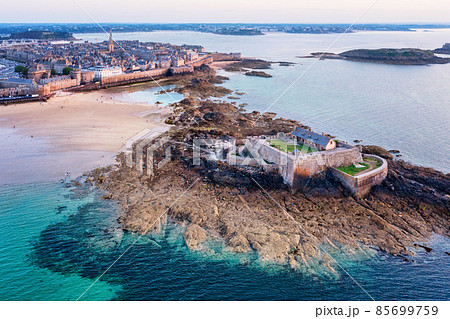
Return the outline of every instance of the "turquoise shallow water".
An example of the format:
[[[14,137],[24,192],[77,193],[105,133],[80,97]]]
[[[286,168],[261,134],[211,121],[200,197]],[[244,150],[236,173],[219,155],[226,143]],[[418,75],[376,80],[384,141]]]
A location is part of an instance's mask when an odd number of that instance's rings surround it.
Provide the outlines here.
[[[116,99],[127,102],[154,104],[158,103],[165,106],[169,104],[178,102],[183,99],[183,94],[170,91],[176,87],[173,85],[163,86],[159,86],[147,88],[146,89],[145,85],[134,85],[124,90],[120,88],[120,92],[108,93]]]
[[[76,295],[82,293],[92,281],[75,274],[66,274],[54,272],[45,268],[39,268],[32,259],[33,247],[41,232],[51,225],[66,221],[68,216],[75,214],[80,206],[90,203],[94,200],[94,194],[81,198],[73,197],[70,191],[59,184],[35,184],[15,186],[0,186],[0,240],[0,300],[71,300]],[[103,299],[111,299],[114,295],[114,287],[105,282],[100,282],[98,286],[93,288],[89,293],[88,298]]]
[[[111,263],[134,241],[136,235],[122,233],[117,222],[117,207],[114,202],[102,200],[99,193],[94,190],[76,194],[61,183],[0,187],[0,199],[3,204],[0,209],[0,300],[76,300]],[[368,296],[359,289],[349,277],[341,273],[337,276],[296,272],[285,267],[257,263],[255,255],[237,255],[224,252],[220,243],[212,243],[208,253],[191,253],[185,245],[180,227],[169,224],[161,234],[144,237],[99,281],[83,296],[82,300],[316,300],[368,300]],[[414,263],[407,263],[386,255],[375,255],[363,261],[333,253],[346,270],[377,300],[448,300],[450,296],[450,285],[448,257],[442,252],[450,250],[450,241],[435,237],[433,245],[436,249],[430,255],[420,252]]]

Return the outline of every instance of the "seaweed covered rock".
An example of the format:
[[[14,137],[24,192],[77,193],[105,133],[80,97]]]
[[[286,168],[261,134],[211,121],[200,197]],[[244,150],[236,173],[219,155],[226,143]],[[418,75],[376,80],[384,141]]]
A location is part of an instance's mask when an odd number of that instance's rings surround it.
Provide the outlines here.
[[[207,234],[205,230],[199,226],[195,224],[190,224],[187,228],[184,234],[184,237],[187,247],[192,250],[199,249],[206,239],[206,234]]]

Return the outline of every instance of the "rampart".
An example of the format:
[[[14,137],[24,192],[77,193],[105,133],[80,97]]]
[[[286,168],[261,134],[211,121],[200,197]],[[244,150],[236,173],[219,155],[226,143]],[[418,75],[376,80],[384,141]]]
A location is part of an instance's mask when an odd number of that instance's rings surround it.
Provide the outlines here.
[[[102,78],[100,82],[102,86],[112,86],[140,82],[149,81],[156,77],[165,76],[168,74],[169,68],[162,69],[155,69],[144,71],[140,71],[131,73],[127,73],[115,76],[108,77]]]
[[[200,66],[204,64],[209,64],[213,62],[214,60],[214,58],[212,56],[208,56],[204,58],[193,62],[189,62],[185,64],[191,66],[196,67]]]
[[[77,86],[78,84],[76,79],[67,78],[65,79],[57,79],[59,80],[49,82],[45,84],[49,89],[50,93],[51,92],[68,88]]]
[[[259,155],[266,161],[278,165],[279,169],[279,173],[283,178],[285,183],[293,187],[297,187],[304,179],[308,179],[321,172],[323,172],[332,167],[346,166],[362,162],[362,157],[359,148],[351,145],[342,144],[337,148],[332,150],[316,152],[304,154],[288,154],[271,146],[267,140],[261,139],[248,139],[247,141],[252,145],[253,149],[258,151]]]
[[[230,53],[231,54],[223,53],[212,53],[212,57],[214,62],[223,61],[238,61],[240,58],[235,55]]]
[[[34,84],[30,85],[22,85],[11,87],[0,88],[0,99],[6,99],[1,101],[2,102],[6,101],[10,102],[15,99],[19,99],[23,100],[27,99],[31,95],[37,94],[40,98],[44,98],[51,94],[50,89],[47,85],[41,85]]]
[[[192,66],[184,65],[186,66],[174,67],[170,68],[170,74],[172,75],[176,75],[181,74],[190,73],[194,72],[194,67]]]
[[[375,158],[382,162],[381,166],[367,172],[358,174],[360,175],[352,176],[335,168],[331,168],[331,172],[334,178],[351,191],[351,193],[358,197],[363,197],[367,195],[370,191],[373,186],[378,185],[385,179],[388,173],[388,165],[386,160],[380,157],[374,155],[364,154],[364,157],[370,157]]]

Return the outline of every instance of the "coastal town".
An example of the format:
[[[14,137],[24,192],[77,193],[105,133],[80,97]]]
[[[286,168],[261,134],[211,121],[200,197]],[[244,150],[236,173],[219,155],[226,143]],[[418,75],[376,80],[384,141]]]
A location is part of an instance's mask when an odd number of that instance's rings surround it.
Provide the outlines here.
[[[109,41],[95,43],[72,40],[63,40],[7,41],[0,46],[0,103],[6,103],[14,101],[26,101],[47,99],[54,91],[84,87],[90,89],[152,80],[161,76],[193,73],[194,67],[210,63],[214,60],[229,59],[240,59],[240,53],[224,54],[208,54],[201,45],[175,45],[160,43],[132,41],[114,41],[110,31]]]

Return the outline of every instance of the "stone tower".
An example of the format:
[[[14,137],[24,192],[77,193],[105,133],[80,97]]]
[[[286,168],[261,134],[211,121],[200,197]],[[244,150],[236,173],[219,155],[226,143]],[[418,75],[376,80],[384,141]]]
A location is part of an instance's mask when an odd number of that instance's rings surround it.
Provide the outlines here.
[[[81,69],[79,68],[72,70],[70,73],[71,78],[76,80],[76,84],[77,86],[81,84]]]
[[[108,48],[110,53],[114,52],[114,42],[112,36],[112,28],[110,31],[109,41]]]

